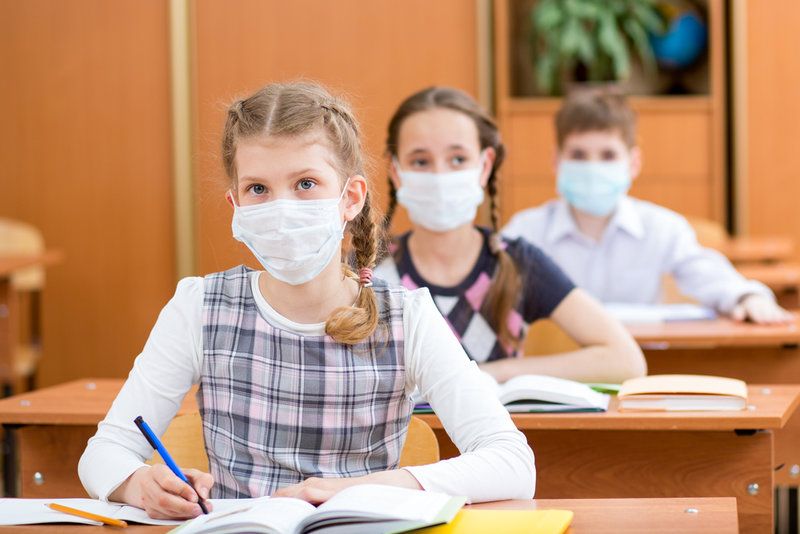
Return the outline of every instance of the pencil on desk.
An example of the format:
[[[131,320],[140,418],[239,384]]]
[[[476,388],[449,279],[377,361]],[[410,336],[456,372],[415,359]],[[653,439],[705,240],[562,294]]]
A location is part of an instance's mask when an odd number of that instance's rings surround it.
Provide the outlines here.
[[[84,511],[55,503],[50,503],[46,505],[52,509],[61,512],[96,521],[102,522],[102,523],[123,528],[128,526],[126,522],[124,521]]]

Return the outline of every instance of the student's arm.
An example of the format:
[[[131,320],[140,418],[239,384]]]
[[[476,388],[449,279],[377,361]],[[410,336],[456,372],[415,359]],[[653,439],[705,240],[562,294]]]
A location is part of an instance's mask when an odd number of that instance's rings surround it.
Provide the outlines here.
[[[600,382],[619,383],[627,379],[646,374],[646,363],[639,347],[621,323],[607,313],[601,305],[584,291],[577,288],[571,291],[553,311],[550,317],[569,337],[583,348],[555,355],[508,358],[482,364],[480,369],[493,375],[499,383],[522,374],[543,374],[585,382]]]
[[[124,502],[143,508],[153,517],[191,517],[200,514],[194,493],[164,466],[149,467],[144,462],[154,451],[132,421],[141,414],[157,435],[161,435],[179,408],[185,395],[200,376],[203,282],[202,278],[188,278],[179,283],[174,296],[162,311],[141,354],[137,357],[129,376],[104,420],[99,424],[97,433],[89,441],[78,465],[79,476],[87,492],[94,498]],[[199,492],[206,495],[213,482],[210,475],[190,470],[190,474]]]
[[[455,495],[465,495],[473,502],[509,499],[529,499],[533,497],[535,486],[535,468],[533,454],[523,434],[517,430],[508,412],[497,399],[495,391],[473,362],[469,360],[461,345],[435,306],[426,288],[409,294],[413,299],[405,314],[407,323],[413,329],[407,334],[406,363],[410,376],[422,394],[432,406],[448,434],[461,453],[459,457],[424,466],[406,467],[423,488]]]
[[[563,271],[539,248],[522,239],[508,241],[507,251],[514,261],[522,281],[522,291],[519,309],[523,321],[529,324],[543,318],[552,319],[581,349],[554,355],[504,359],[482,364],[481,369],[491,374],[501,383],[519,374],[541,374],[582,381],[619,383],[629,378],[640,376],[646,373],[646,365],[641,350],[624,327],[606,312],[600,304],[583,290],[577,289]]]
[[[434,409],[454,443],[462,453],[459,457],[428,465],[386,471],[349,479],[313,478],[278,491],[275,495],[301,498],[314,503],[323,502],[339,491],[354,484],[375,483],[436,491],[454,495],[466,495],[471,502],[532,498],[535,487],[535,470],[533,454],[524,437],[515,427],[506,409],[500,404],[487,380],[467,357],[462,347],[436,308],[426,288],[408,293],[404,312],[406,390],[410,393],[416,385]]]
[[[681,291],[702,303],[732,317],[736,320],[752,320],[759,323],[778,323],[792,320],[793,316],[777,304],[773,293],[762,283],[744,278],[723,255],[716,251],[701,246],[697,241],[695,232],[684,218],[676,215],[673,220],[665,221],[672,230],[670,242],[670,263],[669,270]]]

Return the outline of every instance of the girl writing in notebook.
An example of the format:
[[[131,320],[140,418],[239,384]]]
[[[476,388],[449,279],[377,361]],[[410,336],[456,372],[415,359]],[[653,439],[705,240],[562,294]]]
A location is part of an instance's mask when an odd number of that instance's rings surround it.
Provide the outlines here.
[[[386,223],[388,227],[398,203],[406,209],[414,229],[396,239],[391,255],[376,270],[380,277],[408,288],[428,287],[438,307],[472,359],[481,363],[481,368],[502,382],[520,374],[543,374],[584,381],[617,382],[646,373],[642,353],[627,331],[585,292],[577,288],[547,256],[524,240],[505,240],[498,234],[498,173],[505,154],[498,129],[490,116],[468,95],[452,88],[433,87],[411,95],[398,107],[389,124],[386,151],[391,158],[389,186],[390,202]],[[541,318],[550,318],[582,347],[570,353],[518,359],[528,325]],[[489,195],[492,229],[477,227],[472,223],[484,198],[484,189]]]
[[[371,483],[436,490],[480,501],[532,497],[535,483],[533,453],[501,404],[496,400],[434,306],[428,291],[391,287],[372,276],[381,230],[364,170],[358,124],[347,105],[313,83],[272,84],[229,107],[223,135],[222,156],[229,181],[233,236],[247,246],[265,270],[257,271],[241,266],[219,273],[184,279],[161,313],[122,390],[81,458],[78,473],[91,496],[141,506],[153,517],[191,517],[201,513],[194,492],[164,467],[143,464],[153,451],[132,422],[141,414],[157,434],[162,434],[190,388],[196,383],[211,474],[190,471],[190,480],[201,497],[233,498],[267,495],[294,496],[318,504],[349,485]],[[456,459],[425,466],[397,468],[411,412],[410,394],[417,386],[430,401],[456,445],[466,453]],[[355,259],[355,272],[340,260],[345,254]]]

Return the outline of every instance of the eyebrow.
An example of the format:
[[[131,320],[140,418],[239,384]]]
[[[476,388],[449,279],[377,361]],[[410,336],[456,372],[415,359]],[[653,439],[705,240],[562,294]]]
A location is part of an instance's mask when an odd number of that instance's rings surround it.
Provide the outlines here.
[[[320,170],[309,167],[289,174],[288,177],[293,178],[306,174],[321,174]],[[259,182],[267,180],[267,178],[258,176],[245,176],[243,177],[239,177],[239,182]]]
[[[412,155],[420,153],[427,153],[431,151],[426,148],[417,148],[408,153],[408,155]],[[452,150],[454,149],[459,150],[463,150],[465,149],[464,145],[458,144],[452,144],[447,147],[448,150]]]

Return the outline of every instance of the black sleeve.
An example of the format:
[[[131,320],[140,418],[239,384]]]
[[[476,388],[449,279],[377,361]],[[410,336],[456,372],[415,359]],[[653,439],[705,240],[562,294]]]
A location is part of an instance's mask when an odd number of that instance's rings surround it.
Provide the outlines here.
[[[522,293],[518,309],[526,323],[531,323],[539,319],[549,317],[553,311],[570,292],[575,288],[574,284],[555,262],[537,247],[521,238],[507,241],[507,251],[515,262],[519,271],[522,283]]]

